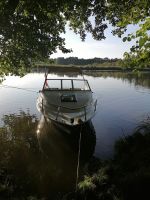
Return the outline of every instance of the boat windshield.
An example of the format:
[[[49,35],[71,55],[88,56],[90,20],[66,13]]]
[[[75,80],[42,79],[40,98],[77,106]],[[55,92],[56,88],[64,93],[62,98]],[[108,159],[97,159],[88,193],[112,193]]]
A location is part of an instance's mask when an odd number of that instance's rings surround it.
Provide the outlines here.
[[[81,91],[86,90],[91,90],[87,80],[81,79],[45,79],[44,86],[43,85],[43,90],[83,90]]]

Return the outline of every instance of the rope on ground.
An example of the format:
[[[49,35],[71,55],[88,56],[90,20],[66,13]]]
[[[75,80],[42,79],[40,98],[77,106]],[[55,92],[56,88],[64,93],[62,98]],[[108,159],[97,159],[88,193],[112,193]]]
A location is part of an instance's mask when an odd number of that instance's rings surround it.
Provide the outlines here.
[[[24,90],[29,92],[33,92],[38,93],[37,91],[26,88],[22,88],[8,85],[1,84],[0,87],[9,88],[17,89]]]
[[[82,123],[81,126],[79,138],[79,142],[78,145],[79,143],[78,148],[78,156],[77,165],[76,178],[76,190],[75,190],[77,193],[78,181],[79,175],[80,161],[80,154],[81,146],[82,132]]]

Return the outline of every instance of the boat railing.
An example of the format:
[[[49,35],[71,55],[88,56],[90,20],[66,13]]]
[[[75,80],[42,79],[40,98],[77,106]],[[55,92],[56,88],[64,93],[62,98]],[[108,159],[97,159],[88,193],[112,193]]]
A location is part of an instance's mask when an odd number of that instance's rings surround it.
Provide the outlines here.
[[[91,103],[80,107],[72,108],[66,106],[58,105],[50,103],[48,103],[48,105],[46,107],[52,106],[56,108],[57,108],[56,117],[55,119],[57,120],[60,115],[61,112],[62,114],[61,110],[64,109],[74,111],[80,110],[83,111],[84,115],[85,121],[87,120],[87,107],[91,106],[91,104],[94,108],[93,111],[95,114],[97,105],[97,100],[93,101],[95,102],[91,102]]]
[[[95,110],[94,108],[95,112],[96,111],[97,101],[96,99],[93,104],[93,102],[91,102],[91,103],[80,107],[72,108],[65,106],[55,104],[49,103],[48,104],[48,105],[53,106],[58,108],[59,107],[70,110],[78,110],[83,109],[89,106],[90,105],[94,105]]]

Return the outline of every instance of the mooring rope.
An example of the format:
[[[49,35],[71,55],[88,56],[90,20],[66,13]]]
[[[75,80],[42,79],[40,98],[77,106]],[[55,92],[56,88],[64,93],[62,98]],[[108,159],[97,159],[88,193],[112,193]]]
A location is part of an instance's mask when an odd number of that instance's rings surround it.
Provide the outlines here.
[[[76,178],[76,190],[75,190],[77,193],[78,181],[79,175],[80,161],[80,154],[81,150],[80,152],[81,148],[81,144],[82,134],[82,126],[84,125],[81,124],[80,134],[79,137],[78,150],[78,154],[77,165]]]
[[[22,88],[8,85],[0,84],[0,87],[9,88],[17,89],[22,90],[26,90],[24,91],[39,93],[37,91],[26,88]]]

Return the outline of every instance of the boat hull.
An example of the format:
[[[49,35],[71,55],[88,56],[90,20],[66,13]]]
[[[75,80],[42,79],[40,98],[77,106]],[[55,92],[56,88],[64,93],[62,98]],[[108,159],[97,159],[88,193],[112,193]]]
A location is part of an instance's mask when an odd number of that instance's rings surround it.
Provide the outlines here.
[[[40,92],[38,97],[37,100],[37,109],[45,116],[47,120],[51,120],[57,123],[59,123],[63,125],[73,126],[77,126],[88,121],[95,115],[96,107],[96,102],[93,101],[92,96],[92,92],[90,91],[84,92],[80,91],[80,92],[71,93],[73,96],[74,94],[77,100],[76,102],[72,101],[73,102],[61,102],[61,97],[64,95],[70,94],[68,91],[54,92],[55,91],[46,92],[48,91],[44,92]]]

